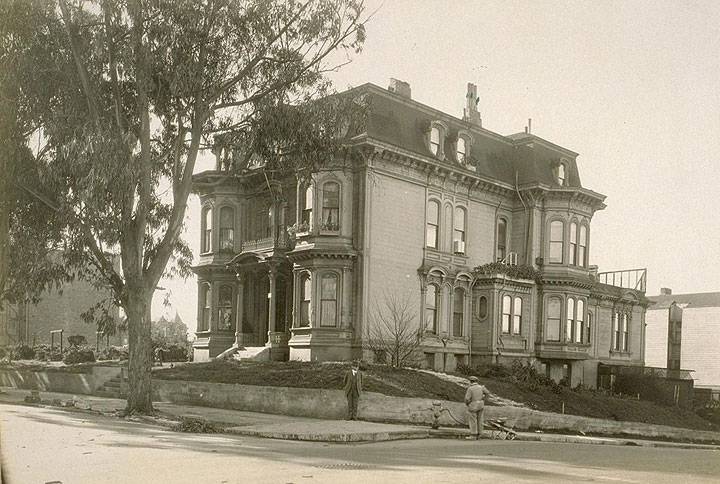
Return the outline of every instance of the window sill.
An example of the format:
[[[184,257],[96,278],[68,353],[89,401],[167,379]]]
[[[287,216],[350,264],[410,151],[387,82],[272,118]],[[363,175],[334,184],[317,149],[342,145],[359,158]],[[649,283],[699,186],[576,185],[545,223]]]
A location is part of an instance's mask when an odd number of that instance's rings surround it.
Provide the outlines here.
[[[611,356],[628,356],[628,357],[632,356],[632,352],[631,352],[627,350],[619,350],[611,349],[609,352]]]

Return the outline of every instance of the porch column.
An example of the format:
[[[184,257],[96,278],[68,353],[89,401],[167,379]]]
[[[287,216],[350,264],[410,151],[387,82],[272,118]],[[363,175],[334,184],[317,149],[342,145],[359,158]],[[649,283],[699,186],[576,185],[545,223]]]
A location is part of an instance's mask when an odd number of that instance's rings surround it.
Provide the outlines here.
[[[276,287],[277,269],[271,267],[268,272],[269,280],[269,294],[268,317],[268,336],[275,331],[276,323],[276,299],[277,301]]]
[[[237,286],[236,293],[237,295],[236,300],[237,304],[235,322],[236,326],[235,335],[235,345],[238,346],[242,345],[241,337],[244,308],[244,296],[245,278],[245,274],[237,273]]]

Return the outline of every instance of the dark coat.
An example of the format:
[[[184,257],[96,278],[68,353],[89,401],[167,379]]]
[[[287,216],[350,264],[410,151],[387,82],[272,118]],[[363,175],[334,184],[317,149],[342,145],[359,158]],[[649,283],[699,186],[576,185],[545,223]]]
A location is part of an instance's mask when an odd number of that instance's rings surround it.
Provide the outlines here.
[[[343,385],[343,389],[346,395],[353,393],[357,395],[361,394],[362,388],[362,374],[359,369],[354,376],[352,370],[348,370],[344,377]]]

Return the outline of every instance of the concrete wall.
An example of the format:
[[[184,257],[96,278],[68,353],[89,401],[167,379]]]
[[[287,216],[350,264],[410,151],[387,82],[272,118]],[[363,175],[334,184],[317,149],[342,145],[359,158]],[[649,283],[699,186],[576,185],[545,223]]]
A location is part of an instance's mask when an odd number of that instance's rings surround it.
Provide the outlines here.
[[[111,367],[93,366],[88,368],[82,373],[71,373],[67,371],[57,370],[37,371],[6,369],[0,370],[0,385],[22,389],[67,393],[92,394],[110,380],[120,375],[123,367],[115,366]]]

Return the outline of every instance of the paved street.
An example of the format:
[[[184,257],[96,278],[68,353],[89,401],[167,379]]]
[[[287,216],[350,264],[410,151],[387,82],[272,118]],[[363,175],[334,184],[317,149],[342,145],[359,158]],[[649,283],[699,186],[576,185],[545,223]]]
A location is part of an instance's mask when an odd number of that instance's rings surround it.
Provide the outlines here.
[[[265,482],[275,483],[362,482],[523,482],[528,481],[561,482],[597,481],[628,482],[717,482],[720,477],[720,453],[716,451],[521,442],[430,440],[399,441],[370,444],[332,444],[275,440],[222,435],[179,434],[148,425],[106,417],[44,408],[0,404],[2,459],[5,481],[11,484],[58,482],[65,484],[86,483],[232,483]]]

